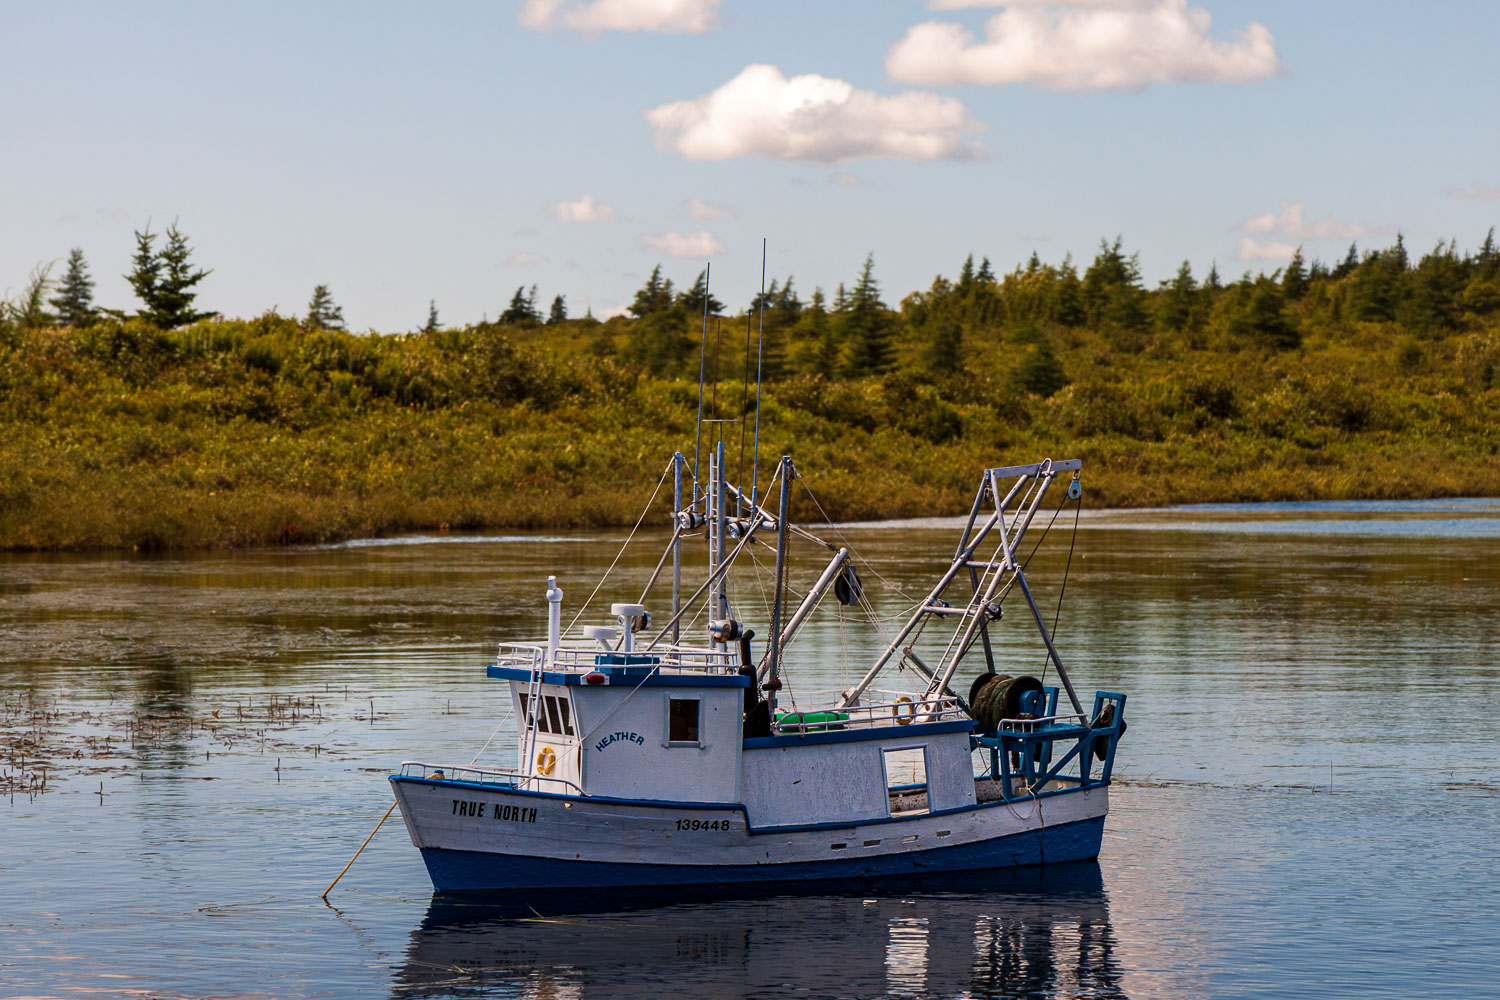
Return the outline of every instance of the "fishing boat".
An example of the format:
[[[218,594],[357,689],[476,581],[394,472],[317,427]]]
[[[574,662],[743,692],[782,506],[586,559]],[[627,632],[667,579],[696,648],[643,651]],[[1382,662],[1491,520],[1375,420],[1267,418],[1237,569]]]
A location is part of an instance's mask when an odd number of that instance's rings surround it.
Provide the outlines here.
[[[1023,546],[1059,477],[1068,477],[1062,502],[1082,503],[1079,460],[984,469],[950,564],[892,632],[881,627],[860,575],[871,570],[835,525],[792,523],[793,487],[807,484],[789,456],[779,460],[762,491],[727,481],[723,441],[709,452],[705,479],[681,452],[673,455],[657,487],[672,481],[671,536],[639,596],[611,605],[605,622],[579,623],[593,597],[564,629],[564,593],[551,576],[536,608],[546,636],[533,642],[501,642],[486,675],[504,685],[518,752],[514,767],[408,760],[389,779],[407,829],[439,891],[484,893],[842,880],[1062,863],[1093,859],[1100,850],[1116,747],[1125,729],[1125,694],[1103,691],[1081,702],[1026,577]],[[801,631],[831,596],[835,608],[865,608],[885,640],[862,676],[818,701],[790,697]],[[731,603],[730,579],[752,550],[774,556],[773,583],[764,607]],[[1043,677],[1002,674],[996,664],[1022,645],[1020,634],[1046,651]],[[684,549],[705,541],[707,568],[684,577]],[[817,561],[798,570],[812,583],[799,595],[791,587],[793,549]],[[1014,638],[1005,603],[1011,601],[1024,631]],[[974,675],[966,686],[958,672],[968,662]]]

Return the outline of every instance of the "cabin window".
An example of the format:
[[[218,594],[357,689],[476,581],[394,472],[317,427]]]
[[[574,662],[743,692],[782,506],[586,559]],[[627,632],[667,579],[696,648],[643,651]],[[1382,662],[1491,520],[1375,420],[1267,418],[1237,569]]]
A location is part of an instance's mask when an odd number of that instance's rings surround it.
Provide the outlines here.
[[[882,754],[891,815],[930,812],[927,776],[925,747],[908,748],[884,750]]]
[[[684,698],[668,697],[668,744],[677,744],[700,745],[700,700],[696,698]]]
[[[568,698],[564,696],[543,695],[538,697],[537,703],[533,706],[528,693],[519,693],[520,714],[523,727],[529,728],[532,723],[532,711],[535,707],[535,723],[538,732],[554,735],[575,735]]]

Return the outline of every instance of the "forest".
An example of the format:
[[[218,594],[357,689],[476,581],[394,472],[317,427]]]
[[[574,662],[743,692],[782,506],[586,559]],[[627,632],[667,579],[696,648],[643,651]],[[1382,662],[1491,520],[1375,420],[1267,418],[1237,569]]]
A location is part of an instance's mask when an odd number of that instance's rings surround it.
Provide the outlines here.
[[[1401,239],[1327,263],[1298,254],[1273,273],[1196,275],[1185,262],[1172,279],[1149,288],[1122,239],[1102,240],[1091,261],[1044,262],[1035,254],[1004,274],[974,256],[898,300],[881,286],[869,256],[836,289],[798,289],[794,276],[777,277],[752,301],[727,306],[708,292],[703,273],[678,285],[654,267],[622,317],[570,317],[562,294],[544,312],[536,289],[518,288],[495,319],[445,327],[431,302],[424,325],[409,333],[349,332],[329,287],[317,284],[304,314],[228,319],[201,308],[190,241],[176,228],[140,233],[129,279],[139,305],[130,311],[95,306],[86,257],[74,249],[60,273],[43,266],[0,309],[0,549],[167,549],[320,542],[398,532],[631,525],[675,450],[692,454],[702,369],[704,413],[726,440],[731,474],[749,461],[744,442],[759,409],[763,455],[792,454],[831,517],[854,520],[965,512],[980,468],[1050,457],[1083,458],[1086,504],[1095,507],[1238,501],[1500,495],[1500,251],[1492,231],[1471,251],[1448,241],[1414,257]]]

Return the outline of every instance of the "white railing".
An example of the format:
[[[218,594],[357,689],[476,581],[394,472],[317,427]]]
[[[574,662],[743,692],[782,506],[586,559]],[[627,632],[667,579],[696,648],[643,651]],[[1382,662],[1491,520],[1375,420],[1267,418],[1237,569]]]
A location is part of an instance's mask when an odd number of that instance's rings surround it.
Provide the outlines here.
[[[537,668],[571,670],[595,669],[598,656],[605,655],[638,657],[643,662],[628,664],[632,666],[656,666],[660,671],[676,672],[689,671],[730,674],[737,672],[739,664],[738,650],[721,651],[708,647],[670,646],[659,647],[650,654],[626,653],[622,650],[607,650],[596,644],[592,646],[569,646],[560,648],[549,664],[545,646],[521,643],[499,643],[497,650],[497,665],[533,671]],[[606,666],[620,666],[626,664],[602,664]]]
[[[569,790],[580,797],[586,794],[579,785],[566,779],[534,775],[510,768],[441,765],[417,761],[403,761],[400,772],[401,776],[440,780],[459,781],[475,784],[490,784],[503,787],[539,791],[553,791],[564,795]]]
[[[1043,726],[1054,724],[1087,726],[1087,720],[1085,716],[1077,713],[1065,713],[1045,717],[1005,719],[999,720],[999,730],[1010,731],[1032,732]]]
[[[783,735],[839,730],[902,727],[912,724],[959,720],[966,720],[970,717],[961,709],[956,698],[950,697],[922,699],[901,695],[891,701],[862,705],[838,710],[824,709],[798,713],[805,721],[795,723],[773,722],[773,728]],[[819,717],[808,721],[807,716]]]

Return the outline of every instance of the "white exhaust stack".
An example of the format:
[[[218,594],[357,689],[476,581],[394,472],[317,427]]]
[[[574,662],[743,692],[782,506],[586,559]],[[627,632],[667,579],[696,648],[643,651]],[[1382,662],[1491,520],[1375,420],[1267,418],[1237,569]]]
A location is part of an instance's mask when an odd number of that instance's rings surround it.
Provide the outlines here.
[[[548,616],[548,664],[555,663],[560,646],[560,605],[563,598],[563,592],[556,586],[556,576],[549,576],[546,598],[549,603]]]

